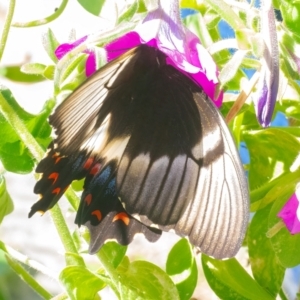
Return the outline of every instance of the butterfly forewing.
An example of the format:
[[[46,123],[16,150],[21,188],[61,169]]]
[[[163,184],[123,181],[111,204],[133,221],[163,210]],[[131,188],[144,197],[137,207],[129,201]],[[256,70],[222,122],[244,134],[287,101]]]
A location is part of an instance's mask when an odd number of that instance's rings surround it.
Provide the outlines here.
[[[129,244],[136,233],[142,233],[151,241],[156,240],[160,233],[157,227],[165,231],[173,229],[177,234],[188,237],[192,243],[204,252],[217,258],[231,257],[235,255],[241,244],[245,233],[248,216],[248,194],[247,185],[243,170],[233,139],[221,115],[199,86],[185,75],[166,62],[166,56],[160,50],[143,45],[127,52],[98,71],[72,94],[59,106],[50,120],[56,131],[57,137],[54,144],[57,151],[78,164],[80,155],[85,154],[85,162],[90,158],[102,165],[95,173],[92,165],[87,171],[80,207],[75,223],[87,225],[91,233],[90,251],[94,252],[108,239],[115,239],[123,244]],[[43,168],[49,173],[52,169],[44,166]],[[116,215],[129,217],[121,219]],[[106,177],[108,169],[110,176]]]

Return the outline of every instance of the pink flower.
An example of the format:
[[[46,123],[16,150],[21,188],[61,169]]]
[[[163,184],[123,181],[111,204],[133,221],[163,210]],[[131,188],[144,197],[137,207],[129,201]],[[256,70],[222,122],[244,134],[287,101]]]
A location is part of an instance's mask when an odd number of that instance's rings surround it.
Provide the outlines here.
[[[198,83],[202,87],[204,91],[214,102],[219,107],[221,106],[223,94],[221,93],[216,99],[215,94],[218,81],[217,75],[218,73],[216,65],[208,52],[201,44],[198,37],[182,25],[180,17],[178,1],[170,0],[161,0],[158,4],[158,8],[148,14],[146,18],[137,26],[135,30],[126,34],[120,38],[112,42],[105,46],[107,53],[107,57],[109,61],[117,57],[129,49],[141,44],[145,44],[157,48],[168,56],[167,62]]]
[[[291,234],[295,234],[300,232],[300,208],[299,204],[300,198],[300,186],[298,186],[295,193],[294,193],[286,203],[277,216],[280,217],[285,224],[287,228],[290,232]]]
[[[65,43],[60,45],[56,48],[55,53],[56,56],[59,60],[69,52],[85,41],[86,41],[87,37],[88,36],[85,36],[76,41],[72,43]],[[88,50],[83,51],[88,55],[86,62],[86,66],[85,71],[87,77],[91,76],[96,70],[96,60],[94,51]]]
[[[142,22],[138,25],[134,31],[128,33],[106,45],[105,48],[107,52],[107,60],[110,61],[122,54],[128,50],[141,44],[146,44],[158,49],[167,55],[167,63],[173,66],[199,84],[207,95],[213,100],[217,107],[221,107],[223,95],[221,92],[216,98],[216,89],[218,82],[217,74],[218,74],[217,68],[211,56],[201,44],[197,36],[183,26],[181,22],[179,11],[179,5],[177,0],[161,0],[158,4],[158,8],[150,12]],[[63,44],[58,47],[55,52],[58,59],[60,59],[67,53],[85,41],[88,37],[84,37],[70,44]],[[89,76],[95,72],[95,54],[89,50],[85,50],[88,55],[86,66],[86,75]]]

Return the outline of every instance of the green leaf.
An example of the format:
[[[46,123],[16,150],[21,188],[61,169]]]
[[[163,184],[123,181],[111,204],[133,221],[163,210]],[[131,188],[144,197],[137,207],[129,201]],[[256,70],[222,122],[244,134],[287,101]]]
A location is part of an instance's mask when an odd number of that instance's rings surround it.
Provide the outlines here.
[[[41,75],[29,74],[25,74],[25,73],[21,71],[22,66],[17,66],[19,65],[15,66],[8,66],[0,67],[0,76],[4,77],[12,81],[26,83],[34,83],[43,81],[46,79]]]
[[[283,1],[285,0],[281,1],[280,9],[282,13],[283,21],[286,26],[290,31],[299,36],[299,27],[298,25],[300,21],[300,3],[296,1]]]
[[[166,264],[166,270],[167,274],[171,276],[172,279],[175,283],[181,300],[186,299],[190,299],[194,291],[197,284],[198,274],[197,266],[195,261],[191,247],[189,243],[186,239],[182,239],[176,243],[171,250],[168,256]],[[176,280],[177,277],[181,280]]]
[[[76,266],[69,266],[62,270],[61,274],[60,274],[59,278],[62,283],[66,288],[71,299],[78,300],[78,299],[83,300],[90,300],[97,299],[95,294],[106,286],[106,284],[96,276],[84,267]]]
[[[31,172],[34,166],[34,159],[24,143],[20,139],[14,128],[7,121],[1,113],[0,115],[0,132],[1,136],[0,143],[0,158],[6,170],[18,173],[26,173]],[[55,102],[52,99],[46,102],[43,109],[40,114],[34,115],[27,112],[21,107],[19,105],[13,96],[10,90],[9,90],[2,86],[0,92],[29,131],[42,147],[46,149],[51,140],[50,136],[51,128],[47,120],[53,108]]]
[[[6,188],[6,183],[5,179],[1,174],[0,176],[0,223],[2,223],[4,217],[13,211],[13,207],[14,208],[12,200]]]
[[[212,289],[220,299],[251,300],[263,299],[266,300],[274,300],[274,298],[259,285],[245,270],[239,263],[235,258],[230,259],[222,261],[223,260],[216,260],[203,254],[202,255],[202,264],[204,272],[206,279]]]
[[[137,12],[138,10],[138,1],[136,0],[134,2],[130,4],[128,8],[119,16],[117,20],[117,24],[119,24],[123,22],[129,22]]]
[[[280,110],[282,112],[287,116],[285,117],[290,117],[295,119],[300,120],[300,101],[296,100],[290,100],[286,99],[276,103],[276,109]],[[299,130],[296,131],[299,132]]]
[[[280,263],[276,256],[270,240],[266,234],[269,229],[268,222],[268,217],[271,209],[271,205],[269,205],[261,210],[257,211],[252,220],[248,232],[248,244],[250,260],[253,275],[257,282],[271,294],[275,299],[280,290],[285,273],[285,269]]]
[[[24,64],[21,68],[22,73],[39,75],[43,74],[46,68],[46,65],[38,63],[26,63],[28,64]]]
[[[268,128],[266,129],[244,133],[244,138],[250,154],[251,165],[250,163],[249,178],[250,188],[253,189],[261,186],[272,180],[275,176],[277,177],[281,174],[286,171],[288,172],[299,152],[300,142],[294,136],[279,128]]]
[[[82,180],[76,180],[72,181],[71,185],[73,190],[76,191],[81,191],[83,190],[84,182],[85,179],[80,179]]]
[[[247,54],[249,52],[246,50],[237,50],[232,57],[224,66],[219,75],[219,79],[221,83],[221,87],[223,87],[228,82],[234,78],[239,70],[243,60]]]
[[[50,28],[49,27],[47,32],[43,37],[43,46],[51,60],[55,63],[59,62],[58,61],[57,56],[56,58],[55,51],[56,49],[59,45],[59,43],[54,35],[54,34]]]
[[[169,277],[163,270],[151,263],[144,261],[135,261],[126,268],[121,264],[119,269],[120,279],[120,284],[119,288],[122,299],[129,299],[142,300],[146,299],[165,300],[179,300],[178,293],[176,287],[172,281]]]
[[[80,5],[86,10],[92,14],[96,16],[100,16],[99,15],[105,2],[105,0],[77,0]]]
[[[76,253],[66,252],[65,254],[65,258],[67,265],[78,265],[78,261],[83,267],[84,265],[84,261],[82,257]]]
[[[120,244],[113,241],[112,241],[104,244],[100,251],[101,251],[105,252],[106,256],[108,259],[110,264],[115,268],[117,268],[123,259],[125,255],[127,250],[127,246],[120,245]]]
[[[291,268],[296,266],[300,264],[300,258],[299,254],[300,244],[300,234],[291,235],[287,228],[285,227],[278,232],[270,238],[271,243],[276,254],[281,264],[286,268]],[[293,188],[288,189],[290,190],[286,190],[286,193],[277,199],[274,203],[271,210],[268,225],[270,229],[281,220],[277,215],[287,201],[294,192]]]
[[[55,83],[59,88],[61,90],[65,90],[69,89],[73,91],[76,87],[86,79],[85,70],[85,64],[87,56],[85,53],[80,53],[79,55],[74,57],[70,59],[66,65],[64,65],[63,69],[60,74],[59,80]]]

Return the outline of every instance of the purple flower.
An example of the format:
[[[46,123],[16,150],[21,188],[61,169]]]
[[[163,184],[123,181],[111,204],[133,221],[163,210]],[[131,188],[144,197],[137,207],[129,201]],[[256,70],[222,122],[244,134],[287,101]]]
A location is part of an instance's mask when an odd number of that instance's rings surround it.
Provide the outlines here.
[[[142,23],[137,26],[135,30],[126,34],[120,38],[106,45],[107,57],[109,61],[117,57],[127,50],[141,44],[146,44],[158,49],[167,55],[167,63],[173,66],[183,73],[190,77],[200,85],[204,91],[214,102],[218,107],[221,106],[223,94],[221,92],[216,99],[215,94],[218,81],[217,75],[218,71],[216,65],[208,52],[201,44],[197,36],[182,25],[179,12],[179,6],[178,1],[170,0],[160,0],[157,9],[149,13]]]
[[[60,45],[56,48],[55,53],[56,56],[59,60],[69,52],[75,48],[82,43],[86,41],[87,37],[88,36],[85,36],[76,41],[72,43],[65,43]],[[96,61],[95,54],[93,51],[89,50],[85,50],[84,53],[88,54],[86,61],[86,63],[85,72],[87,77],[91,76],[96,70]]]
[[[254,102],[257,118],[261,125],[265,127],[270,125],[277,97],[279,81],[279,56],[275,18],[274,12],[271,1],[267,0],[262,1],[261,16],[262,23],[261,28],[261,32],[265,47],[262,60],[261,74]]]
[[[290,198],[286,203],[277,216],[281,218],[292,235],[300,232],[300,209],[299,205],[300,197],[300,188],[297,188],[296,191]]]

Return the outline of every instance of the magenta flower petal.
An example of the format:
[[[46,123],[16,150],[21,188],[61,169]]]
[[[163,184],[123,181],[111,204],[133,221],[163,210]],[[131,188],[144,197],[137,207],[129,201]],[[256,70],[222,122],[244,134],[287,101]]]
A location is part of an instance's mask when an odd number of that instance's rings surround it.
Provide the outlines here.
[[[89,51],[88,54],[88,56],[86,60],[86,65],[85,72],[87,77],[91,76],[96,70],[96,57],[94,52],[93,51]]]
[[[149,13],[142,23],[136,27],[135,31],[129,33],[105,46],[107,53],[107,57],[109,61],[115,58],[131,48],[141,44],[145,44],[157,48],[168,56],[167,63],[173,66],[183,73],[190,77],[200,85],[204,91],[214,102],[217,106],[221,106],[222,102],[223,94],[218,95],[217,100],[215,97],[216,86],[218,82],[217,75],[217,68],[212,58],[205,48],[200,43],[198,37],[184,27],[181,23],[179,13],[179,9],[177,1],[165,0],[159,2],[159,8]]]
[[[135,47],[141,44],[141,41],[139,35],[135,32],[130,32],[104,46],[107,53],[107,60],[110,61],[116,58],[130,49]]]
[[[56,56],[59,60],[67,53],[82,43],[87,39],[87,36],[85,36],[81,38],[72,43],[65,43],[60,45],[56,48],[55,53]]]
[[[281,218],[292,235],[300,232],[300,211],[298,214],[299,204],[299,198],[295,192],[281,210],[278,214],[277,216]]]
[[[85,36],[81,38],[72,43],[66,43],[59,45],[55,51],[56,56],[59,60],[65,55],[79,45],[84,42],[87,38],[87,36]],[[87,60],[86,61],[86,65],[85,72],[87,77],[91,76],[96,70],[96,59],[94,51],[89,50],[85,50],[84,53],[88,54]]]

